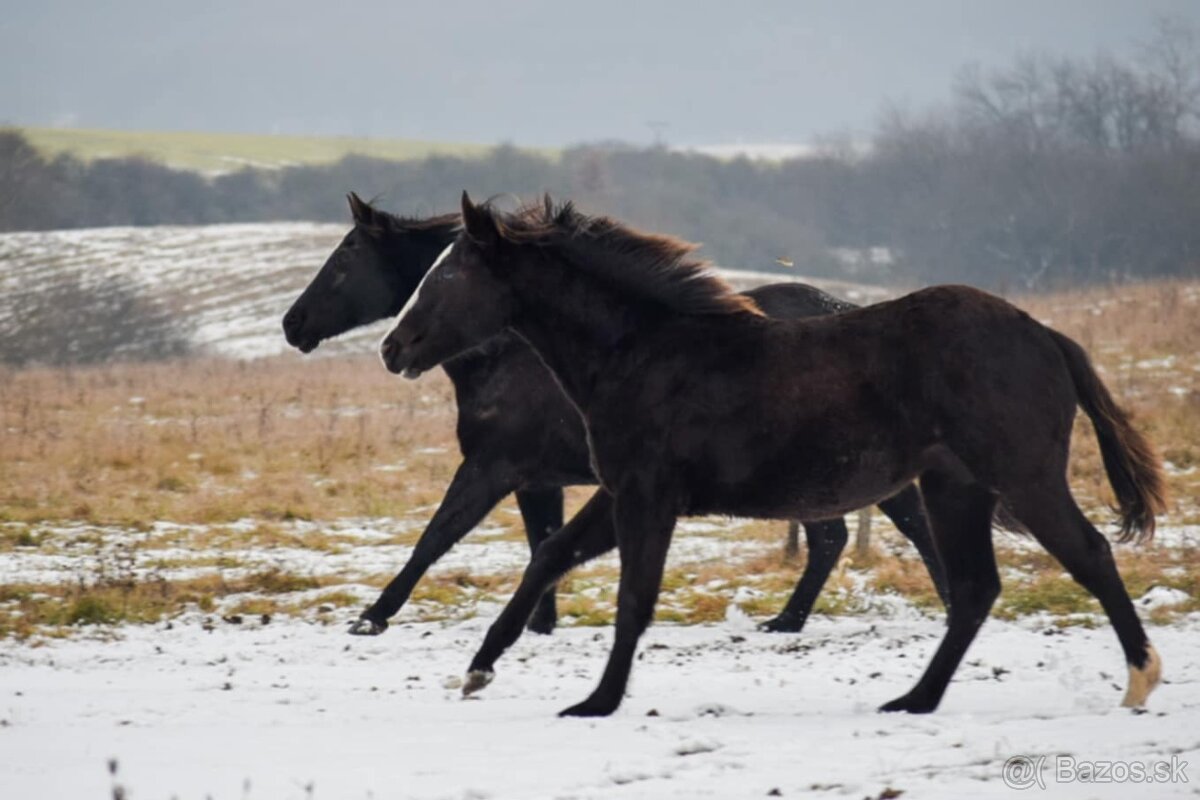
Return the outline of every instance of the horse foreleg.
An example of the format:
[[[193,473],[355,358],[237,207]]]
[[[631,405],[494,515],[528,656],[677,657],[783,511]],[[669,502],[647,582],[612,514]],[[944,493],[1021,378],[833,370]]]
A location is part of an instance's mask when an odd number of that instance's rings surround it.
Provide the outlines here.
[[[407,601],[416,584],[429,568],[479,523],[501,499],[516,488],[511,478],[500,474],[486,462],[468,459],[459,466],[443,500],[415,547],[408,561],[375,602],[365,610],[349,630],[353,635],[377,635],[386,630],[389,621]]]
[[[804,625],[820,592],[837,562],[848,541],[848,533],[843,518],[818,522],[804,523],[808,554],[804,570],[796,588],[783,609],[776,617],[761,624],[759,629],[770,632],[799,632]]]
[[[560,486],[546,489],[529,489],[516,491],[516,499],[523,518],[532,555],[536,554],[540,545],[563,526],[563,491]],[[552,632],[556,624],[555,590],[552,586],[544,592],[527,624],[528,630],[546,635]]]
[[[519,637],[523,626],[548,588],[571,569],[612,549],[616,544],[613,523],[613,500],[605,490],[599,489],[588,502],[569,522],[540,545],[526,569],[519,587],[494,623],[490,626],[483,643],[471,662],[463,691],[465,696],[483,688],[493,679],[495,662]]]
[[[661,499],[657,492],[626,491],[616,494],[614,515],[621,565],[615,638],[604,673],[598,686],[586,700],[561,712],[559,716],[608,716],[619,706],[625,690],[639,639],[651,620],[661,584],[666,557],[676,520],[675,509]]]

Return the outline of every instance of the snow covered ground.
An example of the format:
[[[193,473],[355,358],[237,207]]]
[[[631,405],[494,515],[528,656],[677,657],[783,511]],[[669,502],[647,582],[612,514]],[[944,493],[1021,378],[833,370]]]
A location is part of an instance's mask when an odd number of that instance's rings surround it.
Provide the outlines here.
[[[1200,693],[1200,617],[1152,630],[1168,679],[1142,715],[1118,708],[1125,673],[1116,640],[1108,628],[1051,630],[1032,620],[987,623],[937,714],[923,717],[880,715],[873,708],[909,688],[936,645],[942,626],[934,619],[815,618],[801,636],[764,634],[736,612],[722,624],[689,627],[655,626],[645,637],[629,695],[615,717],[599,720],[559,720],[554,713],[589,693],[599,675],[612,632],[576,627],[545,637],[527,635],[499,665],[496,681],[477,699],[461,700],[457,683],[488,621],[400,625],[375,640],[349,637],[336,627],[293,621],[202,628],[199,616],[164,625],[123,628],[116,637],[58,639],[36,648],[9,640],[0,644],[0,798],[101,798],[119,784],[130,798],[612,798],[891,797],[890,790],[921,798],[1012,797],[1002,767],[1011,756],[1051,757],[1041,776],[1051,797],[1194,797],[1200,783]],[[1060,783],[1055,780],[1054,756],[1062,754],[1078,760],[1149,764],[1176,758],[1189,782],[1133,788],[1115,783]]]

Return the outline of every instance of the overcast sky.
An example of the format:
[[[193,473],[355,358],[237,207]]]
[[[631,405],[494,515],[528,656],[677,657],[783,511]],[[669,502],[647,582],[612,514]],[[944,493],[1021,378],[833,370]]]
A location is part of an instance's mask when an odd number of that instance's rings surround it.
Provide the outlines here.
[[[338,134],[549,146],[614,138],[643,144],[653,139],[655,126],[670,144],[804,142],[827,132],[866,133],[886,101],[917,108],[945,100],[955,73],[965,64],[1004,65],[1020,52],[1042,50],[1060,54],[1131,53],[1135,41],[1149,37],[1156,16],[1171,15],[1200,27],[1200,0],[939,0],[654,2],[650,0],[413,2],[162,0],[38,0],[6,3],[0,18],[0,123],[136,129]]]

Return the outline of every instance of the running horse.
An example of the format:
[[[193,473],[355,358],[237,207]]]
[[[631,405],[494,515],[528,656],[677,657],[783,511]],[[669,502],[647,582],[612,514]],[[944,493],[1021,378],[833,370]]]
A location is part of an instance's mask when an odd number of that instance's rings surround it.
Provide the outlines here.
[[[541,545],[508,607],[493,624],[471,666],[465,691],[491,681],[495,660],[517,636],[535,598],[566,571],[617,544],[621,566],[614,642],[601,681],[589,697],[561,714],[603,717],[619,707],[640,637],[652,618],[676,518],[686,514],[726,514],[764,518],[828,519],[888,497],[918,479],[949,589],[948,629],[917,685],[881,711],[933,712],[1001,589],[991,536],[998,502],[1100,602],[1119,638],[1130,673],[1124,705],[1141,707],[1160,680],[1161,665],[1121,580],[1108,543],[1077,507],[1067,481],[1069,443],[1077,405],[1091,418],[1120,515],[1122,539],[1149,539],[1166,499],[1160,464],[1152,448],[1113,400],[1079,345],[1000,298],[966,286],[931,287],[885,303],[830,316],[793,320],[766,317],[750,296],[738,295],[690,255],[693,247],[668,237],[640,234],[611,219],[580,214],[569,204],[509,214],[475,204],[463,193],[463,232],[426,277],[380,349],[388,369],[412,378],[504,331],[521,338],[537,353],[583,416],[600,489],[571,522]]]

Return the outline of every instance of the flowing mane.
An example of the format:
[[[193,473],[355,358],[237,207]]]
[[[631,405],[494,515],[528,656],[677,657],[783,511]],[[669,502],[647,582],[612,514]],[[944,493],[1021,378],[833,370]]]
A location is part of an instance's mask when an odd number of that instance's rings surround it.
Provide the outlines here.
[[[652,300],[683,314],[713,315],[746,313],[761,316],[762,312],[752,299],[736,292],[729,284],[713,272],[708,262],[689,258],[698,246],[669,236],[642,233],[604,216],[589,216],[579,212],[570,201],[556,206],[547,194],[542,203],[529,204],[512,213],[503,213],[486,206],[502,238],[515,244],[527,244],[555,250],[574,266],[625,292]]]

